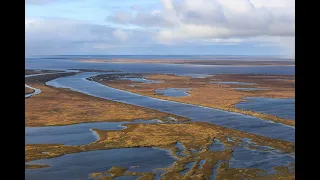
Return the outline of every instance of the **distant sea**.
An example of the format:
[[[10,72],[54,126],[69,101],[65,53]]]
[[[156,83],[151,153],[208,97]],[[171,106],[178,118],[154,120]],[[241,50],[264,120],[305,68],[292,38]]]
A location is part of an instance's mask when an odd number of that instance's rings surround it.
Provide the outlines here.
[[[48,55],[44,56],[28,56],[25,58],[30,59],[63,59],[71,59],[69,60],[76,59],[104,59],[108,60],[115,59],[164,59],[171,60],[169,59],[189,60],[249,60],[266,61],[273,60],[290,61],[294,61],[294,59],[287,58],[278,56],[245,56],[239,55],[235,56],[225,55],[49,55],[51,56]]]

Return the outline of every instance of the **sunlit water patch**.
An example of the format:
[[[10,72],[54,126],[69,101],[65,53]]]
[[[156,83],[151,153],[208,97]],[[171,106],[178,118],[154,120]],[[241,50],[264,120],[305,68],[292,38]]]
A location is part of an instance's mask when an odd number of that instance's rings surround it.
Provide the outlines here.
[[[156,93],[164,96],[179,97],[188,96],[191,94],[186,93],[191,89],[187,88],[167,88],[165,89],[159,89],[155,90]]]
[[[120,78],[118,79],[125,80],[129,80],[133,82],[148,83],[148,84],[157,83],[162,83],[160,81],[150,80],[143,78],[128,77],[122,77],[124,78]]]
[[[235,105],[237,108],[241,109],[254,111],[262,113],[267,114],[273,115],[281,118],[290,119],[292,120],[295,119],[295,99],[293,98],[280,99],[274,98],[269,98],[251,97],[247,97],[245,102],[241,102]]]
[[[116,166],[121,167],[128,168],[128,171],[139,172],[153,172],[154,169],[159,168],[165,168],[169,166],[174,163],[175,159],[170,155],[169,151],[164,150],[155,148],[127,148],[123,149],[102,150],[96,151],[84,152],[73,154],[69,154],[54,158],[33,161],[27,164],[46,164],[50,166],[49,168],[45,168],[33,170],[25,170],[25,180],[55,180],[58,178],[59,180],[82,179],[89,179],[89,174],[96,172],[103,172],[108,171],[111,167]],[[159,170],[155,173],[161,173]]]
[[[184,73],[180,74],[178,73],[175,75],[179,76],[183,76],[195,78],[202,78],[211,77],[215,75],[201,74],[192,74]]]

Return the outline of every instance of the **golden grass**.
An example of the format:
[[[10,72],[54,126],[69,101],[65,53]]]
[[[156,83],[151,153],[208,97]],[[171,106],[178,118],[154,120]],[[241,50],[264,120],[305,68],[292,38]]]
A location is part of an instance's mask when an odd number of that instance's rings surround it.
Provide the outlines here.
[[[194,78],[163,74],[154,74],[146,77],[146,79],[161,81],[163,83],[155,84],[148,84],[133,82],[126,80],[114,80],[110,81],[104,80],[98,82],[115,88],[116,88],[147,96],[190,104],[198,105],[244,114],[257,117],[263,119],[281,123],[292,126],[295,126],[295,121],[282,118],[272,115],[246,110],[242,110],[235,107],[235,104],[242,102],[244,97],[256,97],[279,98],[294,98],[295,94],[294,87],[294,76],[271,76],[263,75],[265,76],[257,75],[217,75],[212,77],[202,78]],[[166,88],[192,88],[189,92],[190,96],[178,97],[171,97],[154,93],[156,89],[164,89]],[[235,81],[252,83],[256,83],[257,85],[244,86],[238,85],[215,84],[216,81]],[[268,89],[261,91],[260,90],[254,91],[240,91],[233,89],[238,87],[258,87]],[[130,87],[128,84],[136,85],[138,87]],[[279,77],[281,79],[286,79],[283,81],[278,81]],[[102,79],[101,75],[98,79]]]
[[[70,146],[54,144],[52,145],[26,145],[26,162],[38,159],[58,157],[67,154],[74,153],[97,150],[122,148],[143,147],[152,147],[165,148],[170,150],[177,160],[172,166],[164,169],[166,173],[162,176],[166,179],[208,179],[213,171],[213,166],[219,161],[226,161],[232,157],[232,151],[230,148],[238,146],[241,138],[250,138],[252,142],[262,145],[269,146],[280,150],[286,153],[294,152],[295,148],[294,143],[274,139],[255,135],[231,129],[225,128],[207,123],[198,122],[196,123],[174,124],[128,124],[126,129],[119,131],[109,131],[94,129],[101,139],[90,144],[78,146]],[[213,139],[217,139],[228,147],[223,151],[211,152],[208,148],[213,143]],[[196,162],[195,166],[183,177],[180,172],[184,170],[184,166],[190,162]],[[175,144],[180,141],[184,147],[184,152],[187,156],[178,156]],[[107,172],[113,176],[118,176],[122,175],[124,170],[119,171],[119,168],[115,168]],[[207,160],[202,168],[198,168],[198,164],[200,160]],[[230,136],[234,141],[232,144],[225,139]],[[225,173],[229,173],[230,168],[226,168]],[[96,177],[103,175],[95,172]],[[190,151],[192,149],[198,150],[198,152]],[[106,179],[111,177],[103,177]]]
[[[47,165],[33,165],[25,164],[25,169],[37,169],[50,167]]]
[[[213,139],[218,139],[223,143],[232,147],[238,145],[240,138],[249,138],[259,145],[265,145],[273,147],[285,152],[294,152],[294,143],[273,139],[242,132],[236,130],[225,128],[210,124],[197,122],[198,123],[174,124],[128,124],[126,129],[119,131],[113,131],[95,130],[101,139],[88,145],[76,146],[54,145],[26,145],[26,162],[37,159],[57,157],[66,154],[105,149],[125,148],[136,147],[157,147],[170,149],[171,153],[178,159],[172,166],[164,169],[166,174],[163,174],[162,179],[208,179],[213,172],[214,165],[219,161],[226,161],[230,159],[233,151],[229,148],[223,151],[212,152],[207,149],[211,144]],[[256,169],[248,169],[230,168],[224,164],[218,169],[218,174],[216,179],[236,179],[240,178],[255,179],[290,179],[294,178],[294,173],[290,173],[286,171],[279,172],[275,175],[261,176],[256,173],[264,171]],[[130,176],[139,175],[139,179],[150,180],[154,177],[154,173],[145,173],[129,172],[120,167],[112,167],[109,171],[100,173],[92,173],[91,177],[95,179],[112,179],[117,176],[128,175]],[[185,149],[184,152],[187,156],[183,157],[176,155],[177,150],[174,146],[176,142],[182,142]],[[192,169],[183,176],[180,173],[188,162],[196,162]],[[200,160],[206,160],[202,167],[198,169],[198,164]],[[234,143],[227,142],[226,137],[232,137]],[[192,152],[191,149],[200,150],[199,152]],[[110,174],[111,177],[104,175]]]
[[[187,118],[179,117],[174,115],[132,105],[125,104],[93,97],[80,93],[65,89],[59,89],[46,86],[41,83],[31,83],[30,86],[41,89],[41,93],[31,98],[25,99],[25,106],[26,126],[45,126],[66,125],[87,122],[104,122],[102,121],[110,122],[131,121],[137,119],[143,119],[147,120],[152,119],[162,119],[164,120],[168,117],[173,117],[180,120],[187,120]]]
[[[115,167],[115,166],[106,172],[100,172],[92,173],[91,172],[90,177],[97,180],[99,179],[100,180],[114,179],[115,177],[124,176],[137,176],[139,177],[138,180],[153,180],[155,175],[154,173],[146,172],[137,172],[127,171],[127,169],[125,168],[119,167]]]
[[[64,71],[49,70],[38,70],[26,69],[25,71],[25,75],[37,74],[50,73],[58,72],[62,72]]]
[[[295,173],[293,172],[289,172],[287,167],[276,167],[272,168],[277,172],[274,174],[261,176],[257,173],[263,173],[263,171],[258,169],[250,168],[251,169],[239,168],[229,168],[229,164],[227,162],[223,162],[218,168],[218,173],[216,177],[216,179],[239,179],[258,180],[291,180],[295,179]]]
[[[107,131],[94,129],[100,137],[100,140],[89,145],[91,146],[102,143],[106,143],[106,147],[113,147],[115,146],[124,148],[131,147],[168,147],[177,142],[181,142],[186,149],[198,149],[209,144],[207,143],[214,138],[218,139],[225,144],[228,141],[224,137],[234,137],[235,142],[241,138],[250,138],[259,145],[264,145],[276,148],[286,152],[294,152],[295,147],[293,143],[260,136],[214,125],[209,123],[198,122],[196,123],[172,124],[125,124],[127,128],[121,131]]]
[[[173,165],[165,169],[165,173],[162,179],[208,179],[213,170],[213,166],[219,161],[224,160],[228,160],[232,155],[231,147],[238,146],[241,138],[249,138],[258,145],[269,146],[280,150],[287,153],[294,152],[295,147],[294,143],[269,138],[255,135],[206,123],[196,122],[197,123],[174,124],[128,124],[126,129],[119,131],[107,131],[94,129],[99,136],[99,140],[88,145],[74,146],[68,146],[60,144],[30,144],[25,146],[26,154],[25,162],[46,158],[53,158],[68,154],[98,150],[122,148],[143,147],[152,147],[165,148],[170,150],[177,160]],[[85,122],[110,121],[131,121],[135,119],[159,119],[174,115],[139,107],[96,98],[79,93],[64,89],[58,89],[46,86],[42,83],[28,83],[34,87],[41,89],[42,93],[26,100],[26,126],[33,126],[62,125]],[[226,163],[219,167],[217,179],[234,179],[239,177],[243,177],[247,179],[287,179],[294,178],[294,173],[287,172],[284,167],[278,167],[276,175],[266,176],[262,177],[256,174],[262,170],[230,168]],[[112,175],[103,177],[106,173],[93,173],[92,175],[99,179],[113,179],[113,177],[125,175],[139,175],[140,180],[150,180],[154,178],[154,173],[146,172],[147,173],[129,172],[121,167],[114,167],[106,172]],[[230,146],[225,151],[212,152],[208,150],[209,145],[213,142],[213,139],[217,139],[224,144]],[[177,142],[181,142],[185,148],[184,153],[187,157],[182,157],[177,154],[178,150],[174,147]],[[196,162],[190,171],[185,176],[181,176],[180,172],[184,170],[184,166],[190,162]],[[49,167],[46,165],[27,165],[26,163],[25,168],[28,169]],[[202,168],[198,168],[200,160],[207,160]],[[226,137],[232,138],[233,142],[227,142]],[[176,81],[187,82],[183,77]],[[201,87],[201,80],[198,84],[194,84],[195,87]],[[192,152],[191,149],[199,150],[199,152]],[[187,118],[179,118],[183,121]],[[166,78],[162,76],[162,81]],[[176,79],[170,76],[174,80]]]
[[[80,152],[82,151],[80,147],[74,146],[67,146],[60,144],[29,144],[25,145],[25,161],[27,162],[40,159],[51,158],[60,156],[65,154],[69,154],[73,153]]]

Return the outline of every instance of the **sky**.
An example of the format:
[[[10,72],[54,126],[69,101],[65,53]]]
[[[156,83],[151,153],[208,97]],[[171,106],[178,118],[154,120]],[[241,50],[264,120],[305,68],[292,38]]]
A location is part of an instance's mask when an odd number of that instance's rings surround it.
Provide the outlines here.
[[[295,44],[295,0],[290,0],[26,0],[25,29],[26,55],[268,55],[283,56],[294,58]]]

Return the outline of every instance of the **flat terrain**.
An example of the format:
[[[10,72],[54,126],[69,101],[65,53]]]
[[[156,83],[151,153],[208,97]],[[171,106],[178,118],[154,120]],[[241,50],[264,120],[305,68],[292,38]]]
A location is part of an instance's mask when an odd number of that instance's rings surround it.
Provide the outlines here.
[[[242,66],[249,65],[285,65],[283,66],[290,65],[295,65],[295,61],[286,61],[280,60],[266,61],[260,60],[262,61],[248,60],[188,60],[170,59],[166,60],[160,59],[77,59],[73,61],[75,61],[95,63],[144,63],[171,64],[188,64],[209,65],[244,65]]]
[[[87,122],[101,122],[105,121],[109,122],[130,121],[138,119],[143,119],[147,120],[152,119],[156,119],[165,120],[169,117],[173,117],[180,120],[188,120],[185,118],[179,117],[174,115],[132,105],[125,104],[94,97],[66,89],[59,89],[47,86],[43,82],[60,77],[75,74],[73,73],[67,73],[65,74],[60,74],[46,75],[27,78],[26,83],[31,86],[36,88],[41,89],[41,93],[25,100],[25,116],[26,118],[25,122],[26,126],[43,126],[66,125]]]
[[[201,123],[172,124],[136,124],[124,125],[128,127],[120,131],[109,131],[94,129],[100,138],[97,141],[87,145],[77,146],[68,146],[56,144],[49,145],[26,145],[26,162],[44,158],[53,158],[66,154],[106,149],[111,149],[137,147],[155,147],[169,149],[172,154],[177,158],[176,162],[171,166],[165,169],[164,179],[208,179],[212,173],[214,165],[219,161],[226,161],[231,158],[233,152],[232,148],[240,146],[242,138],[250,138],[251,141],[259,145],[269,146],[278,149],[284,153],[293,153],[295,148],[294,143],[254,135],[206,123]],[[229,179],[234,177],[249,178],[255,178],[262,177],[258,173],[264,171],[257,169],[245,169],[229,168],[227,163],[219,166],[218,171],[222,179],[226,178]],[[110,173],[115,177],[123,175],[126,170],[122,168],[114,168],[109,172],[93,172],[92,176],[96,177],[103,174]],[[221,151],[210,151],[208,146],[212,145],[214,139],[218,140],[227,147]],[[192,162],[196,163],[192,169],[183,177],[179,172],[183,171],[186,164]],[[279,178],[290,177],[294,177],[294,173],[290,173],[286,171],[282,171],[275,175],[271,175]],[[175,147],[177,142],[181,142],[184,148],[182,152],[187,156],[182,156],[177,153],[181,151]],[[198,167],[200,160],[206,160],[201,169]],[[32,166],[25,166],[28,168],[35,168],[36,164]],[[231,143],[227,137],[232,139]],[[281,167],[283,170],[287,167]],[[40,167],[45,165],[37,165]],[[270,176],[263,176],[265,178]],[[130,174],[131,172],[125,172]]]
[[[285,98],[295,98],[295,81],[294,76],[284,75],[271,75],[243,74],[236,74],[232,75],[228,74],[217,75],[204,78],[195,78],[170,74],[119,74],[117,75],[100,75],[93,78],[94,81],[116,88],[148,96],[185,103],[198,105],[245,114],[293,126],[295,125],[295,121],[281,118],[275,116],[246,110],[242,110],[235,107],[235,104],[245,100],[242,98],[249,97]],[[164,96],[155,92],[156,89],[165,89],[167,88],[190,88],[189,96],[177,97]],[[162,83],[148,83],[132,82],[129,80],[124,80],[118,79],[124,76],[137,77],[145,77],[145,79],[159,81]],[[229,84],[217,84],[217,82],[237,82],[254,83],[249,85]],[[242,91],[237,90],[234,88],[245,88],[262,88],[266,90]]]
[[[186,118],[150,109],[94,97],[66,89],[55,88],[44,85],[47,81],[61,77],[73,75],[77,73],[64,73],[38,76],[26,78],[26,84],[41,90],[41,93],[25,100],[25,125],[35,127],[44,126],[69,125],[88,122],[113,122],[132,121],[138,119],[158,119],[163,120],[163,124],[125,124],[126,128],[122,130],[110,130],[92,129],[99,137],[97,141],[84,145],[44,144],[25,144],[25,162],[42,159],[59,157],[68,154],[100,150],[126,148],[149,147],[168,149],[175,160],[174,164],[164,169],[163,179],[193,179],[198,180],[209,179],[215,168],[217,172],[216,179],[295,179],[294,171],[289,171],[288,167],[278,165],[273,168],[277,173],[270,175],[263,170],[252,168],[231,168],[228,162],[234,155],[235,147],[245,147],[251,150],[256,150],[254,145],[272,148],[264,151],[271,151],[275,149],[282,153],[295,155],[295,143],[265,137],[202,122],[191,122]],[[239,110],[233,105],[241,101],[243,97],[262,97],[294,97],[294,76],[241,75],[220,75],[204,78],[196,78],[159,74],[136,74],[135,77],[143,77],[147,79],[160,81],[162,83],[147,84],[118,79],[126,75],[134,76],[131,74],[100,75],[90,79],[109,86],[153,97],[217,108],[251,115],[292,125],[289,120],[279,118],[254,112]],[[141,180],[153,180],[155,175],[153,172],[134,172],[122,167],[115,166],[102,172],[93,172],[89,175],[94,179],[113,179],[120,176],[137,176]],[[190,96],[178,97],[170,97],[155,93],[155,89],[164,89],[166,88],[190,88]],[[239,85],[215,84],[221,81],[239,81],[257,84],[248,87],[262,87],[270,90],[262,91],[238,91],[233,89],[244,86]],[[26,164],[24,168],[29,169],[48,168],[48,164],[36,164],[30,165]],[[215,139],[223,144],[225,149],[214,151],[209,148],[216,143]],[[182,171],[186,170],[185,166],[191,162],[195,163],[185,175],[181,175]],[[166,123],[168,117],[176,118],[179,122],[174,124]],[[244,144],[245,137],[251,140],[250,144]],[[183,150],[176,147],[177,143],[181,143]],[[204,161],[201,168],[200,161]],[[290,165],[294,168],[294,162]],[[283,79],[279,83],[278,79]],[[137,85],[133,87],[127,85]]]

